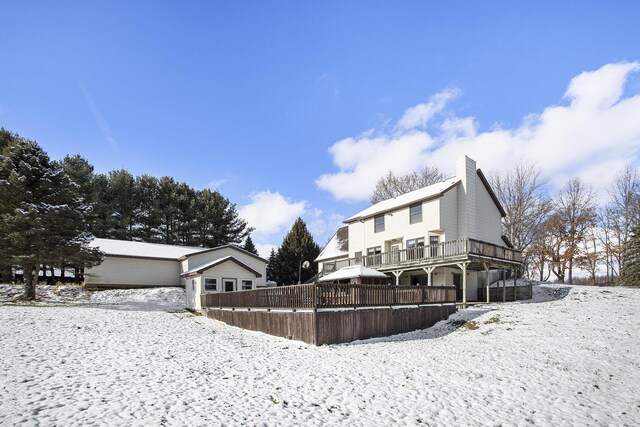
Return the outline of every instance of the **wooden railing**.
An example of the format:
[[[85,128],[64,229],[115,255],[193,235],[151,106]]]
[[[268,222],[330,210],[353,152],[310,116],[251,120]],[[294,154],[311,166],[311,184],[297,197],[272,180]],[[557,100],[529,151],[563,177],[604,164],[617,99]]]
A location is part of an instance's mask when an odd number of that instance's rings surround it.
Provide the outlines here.
[[[404,305],[412,305],[434,303],[452,303],[456,301],[456,288],[448,286],[403,286],[381,285],[331,284],[307,284],[241,291],[201,294],[202,308],[244,308],[293,309],[310,309]]]
[[[520,251],[482,241],[466,238],[424,246],[418,246],[412,248],[353,258],[323,263],[323,273],[327,274],[347,266],[356,265],[362,265],[372,267],[380,267],[433,261],[442,260],[449,258],[466,255],[474,255],[516,262],[522,262],[522,255]]]

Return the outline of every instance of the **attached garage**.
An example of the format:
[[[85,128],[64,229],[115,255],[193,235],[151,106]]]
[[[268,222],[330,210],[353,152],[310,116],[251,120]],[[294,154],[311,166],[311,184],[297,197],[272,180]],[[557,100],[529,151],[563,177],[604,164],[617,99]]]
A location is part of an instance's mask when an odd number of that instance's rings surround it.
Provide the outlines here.
[[[106,255],[102,264],[85,271],[85,285],[89,288],[122,288],[184,286],[187,293],[187,309],[200,310],[200,293],[205,292],[225,292],[250,289],[266,286],[266,260],[233,245],[226,245],[214,248],[190,247],[106,239],[93,239],[91,246],[100,248]]]

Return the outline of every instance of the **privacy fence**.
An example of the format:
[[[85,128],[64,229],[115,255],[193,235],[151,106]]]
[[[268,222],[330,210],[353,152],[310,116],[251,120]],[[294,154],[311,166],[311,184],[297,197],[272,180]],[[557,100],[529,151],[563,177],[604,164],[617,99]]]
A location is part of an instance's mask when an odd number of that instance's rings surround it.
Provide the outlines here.
[[[391,335],[429,327],[455,312],[456,289],[452,287],[441,287],[338,284],[311,284],[233,292],[205,294],[201,296],[203,311],[206,316],[235,326],[318,345],[348,342],[355,340]]]

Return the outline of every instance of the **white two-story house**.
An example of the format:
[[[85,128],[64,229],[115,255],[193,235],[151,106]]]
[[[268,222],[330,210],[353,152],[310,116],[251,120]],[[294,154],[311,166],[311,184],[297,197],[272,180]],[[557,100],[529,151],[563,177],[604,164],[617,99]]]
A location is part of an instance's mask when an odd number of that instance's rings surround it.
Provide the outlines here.
[[[464,302],[478,300],[478,286],[484,285],[490,270],[510,270],[521,264],[521,256],[502,235],[501,220],[505,213],[484,175],[473,160],[465,156],[456,160],[456,177],[375,204],[345,220],[346,227],[340,229],[323,250],[317,259],[320,276],[349,265],[362,264],[388,274],[390,283],[398,285],[434,285],[455,286],[458,290],[458,300]]]

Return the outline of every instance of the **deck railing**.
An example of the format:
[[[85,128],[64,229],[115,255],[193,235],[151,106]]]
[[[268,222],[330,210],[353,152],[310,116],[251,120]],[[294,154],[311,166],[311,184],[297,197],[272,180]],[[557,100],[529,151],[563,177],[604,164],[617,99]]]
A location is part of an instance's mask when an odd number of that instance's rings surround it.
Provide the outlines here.
[[[372,267],[381,267],[408,264],[417,264],[421,262],[429,262],[466,255],[473,255],[515,262],[522,262],[522,255],[520,251],[474,239],[466,238],[424,246],[419,246],[407,249],[393,251],[323,263],[323,273],[327,274],[347,266],[356,265],[362,265]]]
[[[201,294],[202,308],[256,308],[279,309],[311,309],[384,306],[403,305],[412,305],[436,303],[452,303],[456,301],[456,288],[448,286],[401,286],[379,285],[333,284],[307,284],[241,291]]]

